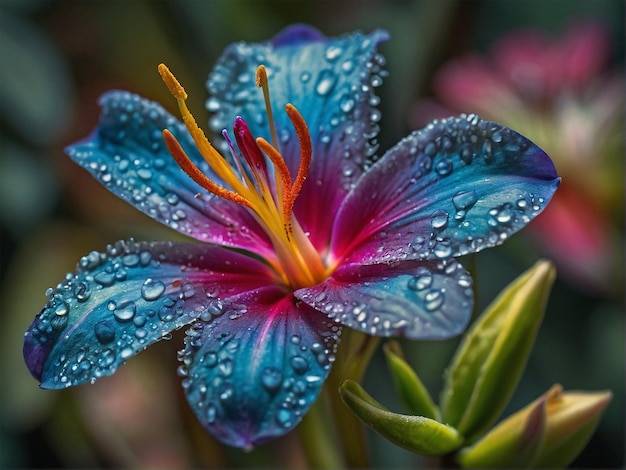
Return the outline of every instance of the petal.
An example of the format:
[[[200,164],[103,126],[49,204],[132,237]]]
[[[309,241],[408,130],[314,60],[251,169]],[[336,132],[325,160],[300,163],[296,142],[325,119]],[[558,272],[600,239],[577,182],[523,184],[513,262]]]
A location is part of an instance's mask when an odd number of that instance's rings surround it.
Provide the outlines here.
[[[88,171],[110,191],[156,220],[184,234],[202,241],[251,250],[265,257],[270,255],[271,243],[246,208],[208,193],[184,173],[166,149],[162,136],[162,130],[168,128],[180,142],[190,158],[213,180],[220,182],[199,154],[184,126],[158,104],[128,92],[114,91],[103,95],[100,101],[102,112],[98,127],[87,140],[70,146],[67,150],[70,157]]]
[[[297,107],[309,126],[313,145],[313,159],[307,180],[296,202],[295,214],[317,248],[326,248],[329,240],[332,218],[328,216],[328,210],[338,207],[350,187],[362,173],[365,162],[377,149],[370,141],[377,135],[380,113],[372,106],[379,102],[372,89],[381,84],[384,73],[381,69],[384,60],[376,51],[377,45],[388,38],[387,32],[378,30],[369,35],[357,33],[336,38],[327,38],[315,29],[302,25],[296,25],[285,30],[268,43],[258,44],[238,43],[228,47],[208,79],[208,89],[213,96],[208,103],[209,110],[217,112],[211,122],[214,130],[229,127],[236,115],[241,115],[249,125],[253,135],[271,139],[262,92],[255,87],[255,70],[261,63],[266,67],[280,149],[292,173],[296,174],[300,161],[300,148],[292,125],[283,109],[288,102]]]
[[[248,448],[284,434],[298,423],[317,397],[330,368],[337,345],[340,327],[306,305],[298,303],[294,297],[277,288],[270,287],[229,299],[223,307],[231,311],[208,322],[198,321],[187,331],[186,348],[181,352],[183,384],[188,400],[202,424],[220,441],[237,447]]]
[[[354,264],[341,266],[322,284],[297,291],[295,295],[301,301],[322,312],[344,325],[375,336],[402,335],[411,339],[437,339],[451,337],[461,332],[468,322],[473,306],[472,279],[459,263],[451,259],[444,261],[407,262],[393,266],[386,265],[364,266]]]
[[[75,273],[68,274],[58,287],[48,293],[50,300],[31,324],[25,335],[23,352],[29,370],[40,381],[43,388],[61,388],[86,382],[111,374],[129,358],[174,330],[195,320],[220,313],[220,300],[216,299],[271,282],[271,273],[267,267],[254,259],[218,247],[196,244],[161,242],[147,243],[131,241],[110,245],[104,253],[93,252],[81,259]]]
[[[470,115],[436,122],[404,139],[380,159],[363,177],[344,202],[337,215],[333,236],[332,251],[335,258],[350,262],[371,264],[408,259],[442,259],[474,252],[497,245],[522,228],[544,209],[560,182],[552,162],[544,152],[527,139],[508,128]]]

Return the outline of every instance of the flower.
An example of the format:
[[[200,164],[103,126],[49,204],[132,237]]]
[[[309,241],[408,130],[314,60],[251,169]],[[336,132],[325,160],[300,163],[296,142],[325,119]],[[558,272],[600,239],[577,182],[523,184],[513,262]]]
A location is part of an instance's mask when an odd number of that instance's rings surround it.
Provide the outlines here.
[[[48,291],[49,301],[26,332],[24,347],[26,363],[43,388],[64,388],[110,375],[130,357],[179,328],[189,324],[179,370],[188,401],[203,425],[222,442],[245,449],[283,434],[296,425],[318,395],[333,362],[342,325],[377,336],[402,335],[409,338],[445,338],[459,333],[466,325],[473,305],[471,278],[454,257],[499,244],[534,218],[547,204],[559,183],[553,164],[544,152],[516,132],[472,115],[436,122],[408,136],[381,157],[375,160],[378,115],[374,90],[384,73],[377,45],[388,38],[384,31],[328,38],[309,26],[297,25],[287,28],[265,44],[232,44],[220,59],[208,80],[213,129],[222,129],[234,122],[234,142],[225,131],[222,148],[231,159],[224,159],[206,139],[185,104],[186,92],[164,64],[158,68],[183,114],[183,124],[157,104],[127,92],[115,91],[103,95],[101,121],[89,139],[71,146],[67,154],[113,192],[157,220],[196,240],[151,242],[120,241],[85,256],[57,287]],[[272,112],[274,104],[286,107],[284,112]]]
[[[621,291],[622,268],[616,265],[622,257],[614,255],[622,239],[612,221],[620,219],[623,209],[623,128],[624,100],[623,73],[608,72],[611,44],[608,32],[603,24],[588,20],[569,24],[560,36],[550,37],[537,30],[523,29],[504,35],[496,41],[486,55],[471,53],[448,62],[434,75],[433,92],[443,106],[426,100],[416,106],[414,124],[452,113],[446,107],[477,113],[516,129],[533,140],[551,155],[564,179],[564,184],[548,210],[531,228],[541,246],[558,264],[563,275],[588,290],[605,293],[613,283]]]

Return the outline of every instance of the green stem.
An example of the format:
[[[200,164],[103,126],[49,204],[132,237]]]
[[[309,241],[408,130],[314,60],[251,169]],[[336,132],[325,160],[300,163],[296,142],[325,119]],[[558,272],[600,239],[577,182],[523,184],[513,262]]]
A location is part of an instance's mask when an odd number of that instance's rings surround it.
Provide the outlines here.
[[[342,338],[342,344],[336,362],[327,382],[330,395],[330,403],[337,433],[342,445],[347,466],[351,468],[367,468],[371,467],[364,426],[342,401],[338,391],[341,384],[348,379],[360,382],[370,361],[372,355],[378,346],[380,339],[351,329],[345,329]]]
[[[298,431],[309,467],[317,469],[341,469],[345,468],[341,451],[337,447],[338,442],[335,435],[330,414],[328,399],[329,397],[328,391],[325,386],[320,395],[320,396],[307,413],[298,427]]]

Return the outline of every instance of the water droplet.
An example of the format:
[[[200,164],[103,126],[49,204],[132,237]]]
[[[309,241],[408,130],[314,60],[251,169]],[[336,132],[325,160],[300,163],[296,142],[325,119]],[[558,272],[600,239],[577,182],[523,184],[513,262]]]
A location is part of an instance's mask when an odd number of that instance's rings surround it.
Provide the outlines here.
[[[343,52],[342,48],[336,45],[330,45],[326,51],[326,52],[325,56],[328,61],[333,61],[337,59]]]
[[[134,353],[134,351],[132,347],[131,346],[127,346],[120,351],[120,357],[122,360],[126,360],[130,358]]]
[[[467,211],[477,202],[478,198],[477,193],[472,190],[468,191],[462,191],[458,192],[453,196],[452,200],[453,204],[457,210],[463,210]]]
[[[444,210],[441,209],[434,212],[431,217],[431,226],[435,229],[439,230],[444,228],[447,226],[449,217],[448,213]]]
[[[437,152],[437,148],[435,144],[432,142],[428,142],[428,143],[425,148],[425,152],[429,157],[433,157]]]
[[[507,203],[500,207],[501,208],[492,209],[489,213],[498,223],[502,224],[506,224],[510,223],[513,219],[514,214],[512,209],[511,204]]]
[[[426,294],[424,298],[424,306],[426,310],[430,312],[434,311],[438,309],[443,305],[444,299],[444,294],[442,290],[437,289],[433,289]]]
[[[59,317],[62,317],[67,315],[69,311],[69,306],[67,302],[60,300],[58,300],[54,310],[55,315]]]
[[[183,299],[187,300],[191,298],[195,295],[195,287],[192,283],[186,282],[182,285],[181,290],[180,297]]]
[[[491,137],[491,139],[496,143],[500,143],[502,140],[502,136],[500,132],[498,131],[494,131]]]
[[[96,337],[100,343],[105,344],[112,342],[115,338],[115,329],[108,320],[103,320],[95,324],[94,329],[94,333]]]
[[[459,150],[459,155],[461,159],[464,163],[469,164],[472,162],[473,158],[473,153],[470,144],[464,143],[466,144],[462,144]]]
[[[116,309],[115,307],[114,314],[116,319],[121,322],[128,322],[134,317],[136,310],[135,301],[125,301],[116,305]]]
[[[134,267],[138,265],[139,263],[139,256],[134,253],[130,253],[132,254],[125,255],[122,259],[123,264],[128,267]]]
[[[291,427],[292,423],[292,413],[289,409],[282,408],[277,411],[276,416],[276,420],[279,424],[285,428]]]
[[[412,278],[408,283],[408,288],[415,291],[420,291],[428,288],[432,285],[433,279],[431,273],[426,270],[424,270]]]
[[[90,296],[91,294],[91,290],[88,284],[84,282],[79,282],[74,289],[74,295],[79,302],[83,302],[87,300]]]
[[[447,158],[444,158],[437,163],[435,167],[436,172],[441,176],[447,176],[451,174],[453,169],[453,165],[451,160]]]
[[[301,82],[306,83],[310,81],[311,77],[311,73],[307,71],[303,71],[300,76],[300,78]]]
[[[283,379],[282,373],[278,368],[274,367],[267,367],[262,371],[261,378],[261,382],[264,388],[271,392],[273,392],[279,389]]]
[[[296,355],[291,358],[290,363],[292,367],[297,374],[301,374],[305,373],[308,369],[309,365],[308,366],[308,361],[303,357],[299,355]]]
[[[206,411],[207,422],[210,424],[214,423],[216,419],[217,414],[217,410],[215,405],[213,404],[209,404]]]
[[[221,401],[228,401],[234,395],[234,391],[233,387],[230,383],[226,382],[220,387],[219,393],[219,397]]]
[[[147,301],[153,301],[158,299],[165,291],[166,287],[164,283],[158,280],[148,278],[143,284],[141,288],[141,294],[143,298]]]
[[[520,198],[517,202],[517,207],[520,209],[524,210],[528,208],[528,201],[524,198]]]
[[[328,95],[332,90],[336,82],[336,77],[333,71],[328,69],[325,69],[320,72],[318,80],[315,89],[318,94],[322,96]]]
[[[349,59],[343,62],[341,66],[342,70],[346,73],[350,73],[354,68],[355,65],[353,60]]]
[[[96,282],[104,287],[109,287],[113,285],[115,281],[115,275],[111,272],[100,272],[93,277]]]
[[[113,363],[115,359],[115,354],[113,350],[109,349],[104,349],[99,356],[98,362],[99,366],[103,367],[107,367],[113,364]]]
[[[218,361],[217,353],[214,351],[207,351],[202,357],[200,362],[205,366],[209,368],[213,368],[217,365]]]
[[[451,242],[447,239],[442,239],[437,242],[434,247],[433,251],[436,256],[441,259],[447,258],[452,255],[453,250]]]
[[[486,161],[490,161],[492,157],[492,144],[491,140],[487,139],[484,140],[482,148],[483,155]]]
[[[354,99],[350,96],[350,95],[346,94],[341,97],[339,105],[341,110],[346,113],[350,112],[354,107],[356,103]]]
[[[206,102],[206,107],[209,112],[215,112],[219,110],[221,106],[220,103],[219,99],[215,97],[210,97]]]

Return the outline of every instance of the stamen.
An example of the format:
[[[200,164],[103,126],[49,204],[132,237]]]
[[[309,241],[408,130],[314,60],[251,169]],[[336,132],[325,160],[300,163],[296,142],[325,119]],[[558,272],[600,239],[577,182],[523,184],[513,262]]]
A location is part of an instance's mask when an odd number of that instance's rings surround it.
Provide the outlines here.
[[[186,92],[182,86],[165,64],[161,63],[158,67],[158,71],[173,97],[174,97],[178,100],[186,100],[188,96]]]
[[[178,141],[169,130],[165,129],[162,133],[166,146],[171,154],[183,171],[202,187],[219,197],[224,198],[245,206],[251,208],[251,203],[246,199],[240,195],[216,184],[205,175],[199,169],[190,159],[182,148]]]
[[[273,117],[270,99],[270,95],[266,68],[262,65],[259,65],[256,71],[256,86],[262,89],[265,102],[266,112],[268,118],[272,142],[275,148],[278,148],[278,141],[275,127]]]
[[[299,141],[301,152],[300,165],[297,175],[290,192],[290,211],[297,197],[303,186],[309,171],[312,155],[312,148],[311,139],[307,124],[297,109],[289,103],[284,107],[294,127]]]
[[[268,157],[273,164],[279,175],[282,191],[283,198],[281,199],[284,201],[290,198],[291,188],[291,174],[281,154],[268,142],[263,138],[259,137],[255,140],[259,147]],[[283,204],[283,216],[287,224],[289,222],[291,215],[291,208]]]
[[[163,64],[159,64],[158,70],[163,80],[168,87],[169,91],[177,100],[183,120],[190,134],[202,156],[216,173],[237,193],[246,193],[246,189],[231,167],[221,155],[210,143],[203,132],[197,124],[193,116],[187,107],[185,102],[187,95],[184,89],[168,68]]]

